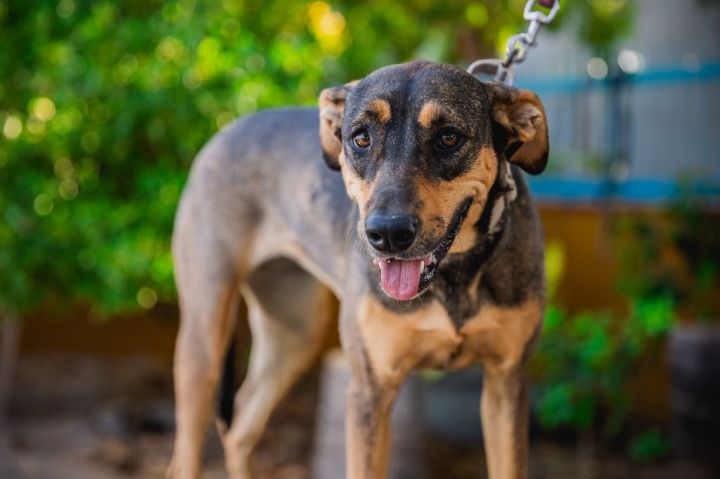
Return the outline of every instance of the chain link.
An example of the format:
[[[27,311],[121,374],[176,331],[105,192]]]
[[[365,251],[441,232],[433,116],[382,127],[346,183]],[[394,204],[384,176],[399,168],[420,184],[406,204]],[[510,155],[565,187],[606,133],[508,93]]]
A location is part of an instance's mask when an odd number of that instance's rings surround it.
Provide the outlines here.
[[[526,32],[519,33],[509,38],[506,44],[506,60],[479,60],[472,63],[467,70],[472,75],[477,76],[481,74],[492,75],[496,81],[512,86],[515,79],[511,69],[512,65],[524,62],[530,47],[536,46],[536,39],[541,27],[553,21],[560,9],[560,4],[559,0],[550,1],[546,0],[527,0],[523,14],[524,19],[530,23]],[[547,7],[552,4],[549,13],[545,14],[541,11],[533,9],[538,4]]]

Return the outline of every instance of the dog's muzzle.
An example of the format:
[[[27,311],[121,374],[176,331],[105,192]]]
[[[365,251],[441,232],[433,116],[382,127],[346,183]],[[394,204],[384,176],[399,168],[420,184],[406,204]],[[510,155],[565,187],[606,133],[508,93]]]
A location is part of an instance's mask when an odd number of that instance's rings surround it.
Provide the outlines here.
[[[423,292],[431,283],[440,262],[447,254],[468,212],[473,199],[467,199],[458,207],[453,216],[443,239],[432,252],[420,258],[408,259],[401,258],[373,259],[373,263],[378,264],[380,268],[380,281],[383,291],[393,299],[404,301],[410,300]],[[372,246],[372,240],[369,239]]]

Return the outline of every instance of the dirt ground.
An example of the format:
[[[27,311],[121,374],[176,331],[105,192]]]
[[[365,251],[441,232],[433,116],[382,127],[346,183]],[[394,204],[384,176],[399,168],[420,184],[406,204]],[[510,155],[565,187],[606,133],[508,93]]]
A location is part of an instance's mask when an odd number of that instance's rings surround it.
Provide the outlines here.
[[[104,358],[93,356],[54,355],[21,358],[8,424],[0,433],[0,479],[36,478],[41,479],[71,478],[80,479],[163,478],[171,451],[173,431],[172,391],[169,365],[146,357],[122,358]],[[625,479],[710,479],[720,476],[707,465],[674,459],[657,464],[643,465],[630,463],[619,454],[566,442],[559,443],[535,437],[531,445],[530,478]],[[255,455],[255,465],[259,479],[309,479],[319,378],[317,373],[303,380],[277,411]],[[449,444],[428,436],[425,443],[428,478],[448,479],[485,478],[482,446]],[[206,479],[224,478],[221,447],[214,433],[209,435],[206,451]]]

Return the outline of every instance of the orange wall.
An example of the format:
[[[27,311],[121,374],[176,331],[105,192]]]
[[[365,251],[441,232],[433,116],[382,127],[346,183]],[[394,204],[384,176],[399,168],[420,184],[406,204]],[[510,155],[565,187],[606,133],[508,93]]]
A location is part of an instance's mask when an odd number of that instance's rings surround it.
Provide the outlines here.
[[[39,354],[61,352],[76,352],[101,355],[112,355],[147,354],[163,359],[170,360],[172,356],[175,335],[177,331],[177,309],[173,307],[162,307],[146,314],[128,315],[105,319],[93,319],[86,308],[78,308],[58,314],[48,308],[23,319],[20,350],[22,354]]]
[[[613,308],[617,309],[622,307],[623,302],[615,286],[615,276],[617,272],[617,263],[611,228],[611,214],[595,207],[567,207],[548,205],[540,205],[540,212],[545,234],[546,242],[558,242],[563,248],[565,255],[565,267],[557,293],[557,302],[572,311],[593,310]]]

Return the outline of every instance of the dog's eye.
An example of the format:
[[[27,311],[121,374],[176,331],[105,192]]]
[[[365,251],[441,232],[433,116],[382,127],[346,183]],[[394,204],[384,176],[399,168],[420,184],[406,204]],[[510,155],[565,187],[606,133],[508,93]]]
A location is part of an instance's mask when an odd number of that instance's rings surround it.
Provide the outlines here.
[[[355,147],[361,149],[365,149],[369,147],[371,143],[371,139],[369,134],[366,129],[362,129],[355,132],[352,136],[352,141]]]
[[[456,148],[460,145],[462,139],[459,133],[453,130],[444,130],[437,136],[436,141],[436,145],[439,149],[444,150],[452,150]]]

